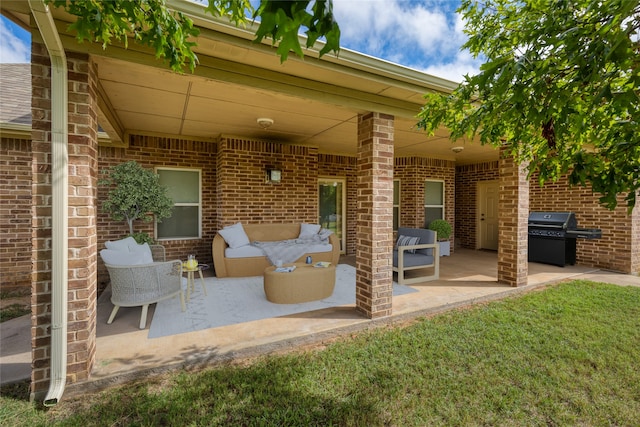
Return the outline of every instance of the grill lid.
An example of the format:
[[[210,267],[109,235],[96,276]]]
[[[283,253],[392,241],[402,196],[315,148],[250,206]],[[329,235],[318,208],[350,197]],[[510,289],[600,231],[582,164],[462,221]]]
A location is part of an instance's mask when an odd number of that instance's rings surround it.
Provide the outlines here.
[[[531,227],[537,227],[560,228],[567,230],[569,230],[577,228],[577,223],[574,212],[530,212],[528,220],[528,225]]]

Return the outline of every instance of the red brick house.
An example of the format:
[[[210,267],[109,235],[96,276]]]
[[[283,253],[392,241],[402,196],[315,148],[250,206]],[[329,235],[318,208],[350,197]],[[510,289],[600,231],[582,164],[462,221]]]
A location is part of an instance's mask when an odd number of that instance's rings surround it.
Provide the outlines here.
[[[2,65],[2,103],[0,159],[1,212],[0,283],[2,289],[29,288],[32,296],[32,391],[36,397],[47,392],[55,400],[55,382],[80,382],[90,377],[95,353],[96,297],[109,278],[97,254],[107,240],[119,239],[127,231],[122,223],[113,223],[99,208],[105,191],[97,185],[101,170],[131,159],[184,185],[196,198],[176,207],[180,218],[191,218],[196,224],[189,231],[157,228],[152,224],[141,227],[161,240],[171,258],[183,258],[191,252],[205,262],[211,262],[211,242],[218,228],[234,223],[319,222],[321,186],[337,184],[342,194],[337,200],[343,253],[357,256],[357,311],[370,319],[391,315],[391,256],[394,223],[406,227],[422,227],[431,217],[441,217],[454,224],[453,248],[492,249],[498,252],[498,280],[513,286],[527,284],[527,218],[530,211],[573,211],[581,227],[602,229],[603,238],[578,242],[577,263],[634,274],[640,273],[640,214],[637,208],[630,215],[624,206],[608,212],[588,189],[568,187],[566,181],[539,187],[535,178],[528,179],[525,168],[500,155],[500,151],[470,141],[450,143],[445,129],[433,138],[413,129],[425,92],[453,90],[455,83],[350,51],[317,59],[317,50],[309,50],[304,60],[292,57],[282,65],[271,46],[252,43],[253,34],[205,16],[200,5],[179,4],[202,27],[197,50],[200,63],[194,74],[174,74],[147,49],[130,43],[129,49],[77,43],[72,35],[65,33],[67,16],[24,2],[5,2],[1,12],[32,31],[32,57],[29,71],[20,65]],[[267,182],[265,172],[277,168],[283,177],[279,183]],[[55,364],[64,365],[63,378],[53,376]],[[263,117],[274,121],[268,128],[257,123]],[[23,101],[25,92],[30,99],[30,118]],[[30,71],[30,90],[21,80]],[[465,148],[460,152],[451,151],[455,145]]]

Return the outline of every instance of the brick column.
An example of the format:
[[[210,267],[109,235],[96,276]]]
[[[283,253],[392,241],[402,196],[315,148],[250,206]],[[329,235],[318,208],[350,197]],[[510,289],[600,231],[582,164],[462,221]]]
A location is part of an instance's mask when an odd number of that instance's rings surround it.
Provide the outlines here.
[[[394,163],[393,144],[394,120],[392,116],[376,113],[369,113],[358,117],[357,189],[356,270],[356,310],[371,319],[389,316],[392,312],[392,273],[393,169]]]
[[[498,211],[499,221],[498,282],[508,284],[515,287],[527,285],[528,265],[528,241],[527,228],[529,209],[529,181],[527,177],[526,165],[518,165],[508,153],[505,147],[500,149],[499,172],[499,207]]]
[[[629,273],[635,275],[640,275],[640,198],[636,199],[639,200],[630,215],[631,217],[631,264],[630,268]]]
[[[67,382],[72,383],[88,378],[95,359],[97,299],[97,235],[96,231],[97,159],[97,132],[96,71],[87,55],[69,55],[67,59],[68,65],[69,168],[68,275]],[[32,303],[32,367],[31,388],[32,396],[37,399],[46,393],[50,378],[49,374],[51,354],[51,264],[52,254],[51,225],[51,89],[51,70],[49,58],[45,46],[34,41],[32,45],[32,139],[33,208],[32,237],[33,246]]]

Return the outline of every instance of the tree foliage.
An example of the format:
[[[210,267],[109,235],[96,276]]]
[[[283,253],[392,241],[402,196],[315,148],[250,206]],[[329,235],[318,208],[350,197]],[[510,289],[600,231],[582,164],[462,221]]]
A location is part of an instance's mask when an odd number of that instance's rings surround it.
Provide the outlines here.
[[[146,169],[133,160],[112,167],[103,172],[107,174],[98,184],[111,187],[106,198],[102,204],[102,211],[110,214],[112,219],[116,221],[127,221],[130,235],[134,235],[133,224],[134,220],[141,220],[145,222],[151,222],[154,218],[159,221],[172,215],[173,200],[168,196],[168,191],[166,187],[160,184],[159,176],[150,169]]]
[[[640,127],[638,121],[640,109],[640,8],[638,0],[528,0],[515,2],[511,0],[464,0],[459,10],[463,15],[469,40],[464,46],[476,57],[485,58],[478,75],[468,76],[450,95],[430,94],[426,96],[427,101],[419,116],[419,126],[431,132],[443,125],[450,129],[452,139],[478,136],[483,144],[504,145],[521,162],[528,162],[530,173],[538,172],[541,186],[545,181],[555,181],[567,173],[571,185],[590,185],[594,191],[601,194],[600,201],[611,209],[615,208],[619,196],[624,196],[630,209],[634,207],[640,184]]]
[[[105,48],[114,41],[119,41],[128,47],[128,38],[132,37],[136,42],[154,48],[156,57],[168,61],[172,71],[182,71],[188,66],[192,72],[199,61],[192,48],[196,45],[194,39],[199,33],[192,20],[182,13],[169,9],[164,0],[45,0],[56,7],[60,7],[78,18],[68,28],[76,33],[77,41],[99,42]],[[260,22],[254,42],[260,42],[266,37],[271,38],[283,62],[291,50],[302,57],[303,53],[299,40],[299,32],[307,35],[306,47],[311,47],[319,38],[324,37],[326,42],[319,55],[333,51],[338,53],[340,30],[333,17],[332,0],[261,0],[258,7],[254,8],[250,0],[208,0],[205,11],[215,17],[226,17],[236,25],[245,25],[257,17]]]

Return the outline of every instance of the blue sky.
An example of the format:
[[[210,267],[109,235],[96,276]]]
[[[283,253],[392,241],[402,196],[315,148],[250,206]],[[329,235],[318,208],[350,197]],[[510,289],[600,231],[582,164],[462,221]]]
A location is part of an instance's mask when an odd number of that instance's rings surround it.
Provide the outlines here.
[[[479,70],[480,62],[474,59],[466,52],[459,50],[466,38],[463,32],[463,21],[455,12],[461,0],[334,0],[334,12],[341,29],[341,46],[356,51],[457,82],[461,81],[465,73],[474,74]],[[29,62],[30,46],[30,35],[3,16],[0,25],[0,63]]]

